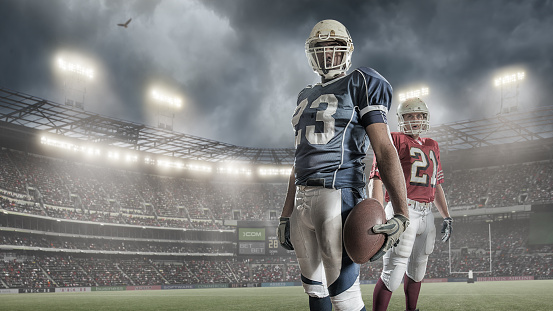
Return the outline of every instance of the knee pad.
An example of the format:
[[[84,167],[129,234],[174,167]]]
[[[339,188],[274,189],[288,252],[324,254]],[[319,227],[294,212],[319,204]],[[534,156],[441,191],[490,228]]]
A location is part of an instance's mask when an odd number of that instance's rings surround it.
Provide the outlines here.
[[[400,286],[402,281],[403,281],[403,277],[406,271],[406,265],[404,264],[398,264],[400,265],[395,265],[394,264],[393,269],[387,269],[382,271],[381,276],[380,276],[384,284],[388,289],[389,290],[393,292],[394,291]]]
[[[334,307],[335,311],[349,310],[354,311],[362,310],[364,308],[364,304],[361,293],[359,280],[357,280],[350,288],[343,292],[335,296],[331,296],[331,300]]]
[[[406,273],[409,278],[416,282],[421,282],[423,279],[425,275],[428,260],[428,256],[426,256],[426,260],[422,260],[413,262],[410,262],[409,267]]]
[[[325,285],[321,284],[309,284],[303,283],[302,282],[305,293],[307,293],[310,297],[323,298],[329,296],[328,290],[327,289]]]
[[[425,251],[426,255],[430,255],[433,251],[436,237],[436,231],[435,227],[432,227],[426,238],[426,246]]]
[[[398,245],[392,248],[392,250],[395,254],[395,256],[405,257],[408,258],[411,254],[416,237],[417,225],[410,225],[400,236]]]

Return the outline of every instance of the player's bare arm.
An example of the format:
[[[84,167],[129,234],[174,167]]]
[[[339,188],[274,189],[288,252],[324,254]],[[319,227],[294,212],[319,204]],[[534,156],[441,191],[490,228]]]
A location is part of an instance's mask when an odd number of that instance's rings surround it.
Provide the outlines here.
[[[375,177],[370,179],[368,185],[368,194],[370,198],[373,198],[379,201],[383,206],[385,205],[384,198],[384,192],[382,188],[383,183],[380,179]]]
[[[434,204],[437,208],[440,214],[443,218],[447,218],[450,217],[447,202],[444,191],[440,183],[436,186],[436,196],[434,202]]]
[[[403,173],[397,152],[393,144],[387,124],[381,123],[377,123],[367,126],[366,131],[369,137],[378,165],[381,177],[384,184],[390,195],[390,199],[394,209],[394,214],[398,214],[408,218],[407,197],[406,186],[403,177]]]
[[[387,124],[383,123],[375,123],[366,127],[366,131],[369,137],[375,155],[382,180],[390,196],[394,211],[394,217],[390,219],[384,224],[376,225],[372,228],[373,232],[386,234],[386,240],[382,248],[369,260],[372,262],[379,259],[393,246],[397,245],[400,236],[409,225],[409,215],[407,205],[407,193],[400,162],[395,146],[393,144]]]
[[[280,243],[285,249],[289,250],[293,250],[294,248],[291,242],[290,235],[290,217],[293,213],[295,197],[296,192],[295,181],[295,172],[293,167],[292,169],[289,180],[288,189],[285,201],[279,222],[279,225],[277,229],[277,235]]]
[[[436,194],[435,198],[434,203],[442,217],[444,218],[441,231],[442,235],[442,242],[447,242],[451,236],[452,230],[452,223],[453,221],[449,213],[446,197],[441,184],[436,185]]]
[[[288,184],[288,188],[283,208],[281,215],[281,217],[290,217],[293,211],[295,198],[296,191],[295,180],[295,172],[294,168],[292,168]]]

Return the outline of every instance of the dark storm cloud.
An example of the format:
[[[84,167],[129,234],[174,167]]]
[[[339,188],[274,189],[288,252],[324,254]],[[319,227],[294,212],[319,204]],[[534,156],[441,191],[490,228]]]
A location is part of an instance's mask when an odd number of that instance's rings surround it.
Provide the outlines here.
[[[430,88],[429,102],[434,124],[491,116],[499,110],[498,90],[493,87],[492,79],[504,68],[521,65],[527,73],[527,80],[521,84],[519,102],[524,106],[549,105],[553,83],[552,66],[553,42],[551,38],[553,1],[282,1],[248,0],[218,1],[26,1],[0,0],[0,33],[3,43],[0,53],[0,86],[60,102],[61,92],[52,72],[51,59],[61,49],[72,50],[94,60],[98,78],[87,87],[86,109],[121,119],[155,125],[155,108],[149,107],[146,91],[151,84],[161,84],[182,94],[185,99],[185,108],[176,114],[174,127],[178,131],[242,146],[263,147],[291,147],[293,140],[290,122],[297,93],[307,84],[317,82],[317,77],[307,65],[303,45],[313,25],[320,20],[330,18],[343,22],[349,29],[355,44],[352,66],[371,66],[384,75],[393,84],[395,92],[394,113],[399,91],[424,85]],[[133,17],[128,29],[115,26]],[[390,117],[392,129],[395,118]]]
[[[502,73],[500,69],[515,66],[526,69],[528,78],[520,95],[521,104],[531,106],[548,104],[549,86],[553,86],[553,77],[551,73],[553,44],[549,33],[553,28],[553,1],[373,1],[319,1],[315,4],[308,1],[297,1],[288,6],[278,2],[255,2],[244,0],[237,6],[235,1],[225,7],[214,1],[210,3],[214,9],[226,14],[231,20],[231,24],[245,32],[255,29],[279,38],[279,34],[288,34],[296,42],[301,42],[317,20],[332,18],[342,21],[350,30],[356,47],[353,58],[353,66],[370,66],[378,70],[392,83],[396,92],[425,85],[429,86],[433,95],[429,100],[439,118],[434,122],[441,123],[489,116],[498,111],[498,90],[493,87],[492,81],[494,76]]]

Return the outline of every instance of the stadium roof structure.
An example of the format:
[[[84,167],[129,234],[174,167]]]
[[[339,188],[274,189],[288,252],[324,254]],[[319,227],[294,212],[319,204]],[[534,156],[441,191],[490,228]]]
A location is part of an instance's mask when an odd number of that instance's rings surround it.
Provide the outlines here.
[[[243,147],[176,132],[151,126],[104,116],[81,109],[75,108],[0,87],[0,122],[18,125],[75,139],[133,150],[174,157],[212,162],[239,161],[250,163],[281,164],[289,164],[293,162],[294,150],[289,148],[257,148]]]
[[[294,148],[259,148],[243,147],[146,125],[104,116],[0,87],[0,128],[10,124],[22,126],[36,130],[89,142],[94,142],[117,147],[173,157],[211,162],[238,161],[253,164],[281,164],[292,165],[294,157]],[[534,109],[502,114],[479,120],[468,120],[433,126],[428,134],[440,144],[442,152],[447,152],[521,142],[537,141],[553,137],[553,105]]]
[[[528,110],[501,114],[481,120],[471,120],[455,122],[432,127],[426,136],[431,137],[439,142],[441,149],[452,151],[523,142],[536,141],[553,137],[553,106],[546,106]]]

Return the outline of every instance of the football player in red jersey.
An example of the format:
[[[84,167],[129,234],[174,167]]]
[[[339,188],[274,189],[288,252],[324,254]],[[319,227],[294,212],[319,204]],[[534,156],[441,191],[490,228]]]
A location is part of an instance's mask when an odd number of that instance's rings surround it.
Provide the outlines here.
[[[399,132],[391,132],[392,139],[398,153],[403,171],[407,189],[410,225],[400,237],[398,244],[387,251],[383,258],[383,270],[373,292],[373,310],[386,310],[392,294],[400,285],[403,279],[406,298],[406,310],[418,310],[416,307],[422,280],[425,274],[428,258],[433,251],[436,232],[431,206],[434,204],[443,218],[442,233],[442,241],[446,242],[450,238],[452,227],[452,219],[449,214],[447,203],[441,184],[444,180],[440,159],[440,153],[438,143],[432,139],[419,137],[429,129],[429,112],[426,103],[418,98],[410,98],[400,104],[397,110]],[[374,159],[370,175],[369,190],[369,195],[384,204],[384,196],[376,159]],[[392,206],[387,191],[385,197],[387,204],[385,210],[388,218],[392,216]]]

